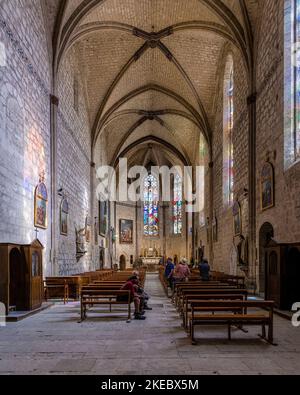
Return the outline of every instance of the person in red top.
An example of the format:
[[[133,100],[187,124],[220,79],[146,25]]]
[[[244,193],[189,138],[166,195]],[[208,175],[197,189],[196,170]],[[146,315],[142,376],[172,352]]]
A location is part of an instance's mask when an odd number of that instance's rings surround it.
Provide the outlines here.
[[[135,306],[135,311],[134,318],[137,320],[144,320],[147,318],[143,316],[143,310],[142,312],[143,306],[143,298],[137,292],[137,287],[139,283],[138,281],[138,277],[136,276],[131,276],[127,281],[121,288],[121,290],[129,290],[130,294],[131,302],[133,301]]]

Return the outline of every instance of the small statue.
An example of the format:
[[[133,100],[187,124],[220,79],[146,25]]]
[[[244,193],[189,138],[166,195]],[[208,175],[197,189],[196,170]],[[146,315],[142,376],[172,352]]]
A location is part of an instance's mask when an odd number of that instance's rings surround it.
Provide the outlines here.
[[[238,266],[248,266],[248,238],[246,238],[242,235],[240,235],[239,238],[240,238],[239,242],[236,247],[237,251],[237,261]]]
[[[87,252],[85,248],[85,242],[84,240],[86,228],[85,228],[78,230],[77,229],[75,225],[76,241],[76,252],[78,255],[82,255],[86,253]]]

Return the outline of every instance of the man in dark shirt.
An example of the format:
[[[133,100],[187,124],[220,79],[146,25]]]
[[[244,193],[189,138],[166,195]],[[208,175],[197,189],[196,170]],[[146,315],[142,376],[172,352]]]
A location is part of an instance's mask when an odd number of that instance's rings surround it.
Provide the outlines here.
[[[168,258],[167,263],[165,269],[165,278],[168,280],[170,288],[172,288],[173,284],[172,277],[171,279],[171,274],[174,270],[175,267],[173,263],[171,258]]]
[[[143,310],[142,312],[143,306],[143,300],[142,296],[137,293],[138,284],[139,284],[137,276],[131,276],[127,281],[121,288],[121,290],[129,290],[130,292],[130,296],[131,302],[134,302],[135,307],[135,311],[134,318],[137,320],[144,320],[147,318],[143,316]]]
[[[200,276],[203,281],[209,281],[210,279],[210,267],[207,259],[203,259],[201,263],[199,265]]]

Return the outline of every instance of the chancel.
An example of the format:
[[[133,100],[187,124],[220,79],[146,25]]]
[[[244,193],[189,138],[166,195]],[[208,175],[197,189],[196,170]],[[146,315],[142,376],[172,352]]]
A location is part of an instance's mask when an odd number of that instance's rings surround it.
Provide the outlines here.
[[[300,0],[1,0],[0,6],[0,374],[180,375],[217,374],[300,374],[300,332],[297,322],[300,299],[300,48]],[[133,386],[122,388],[117,381],[102,381],[107,388],[133,390]]]

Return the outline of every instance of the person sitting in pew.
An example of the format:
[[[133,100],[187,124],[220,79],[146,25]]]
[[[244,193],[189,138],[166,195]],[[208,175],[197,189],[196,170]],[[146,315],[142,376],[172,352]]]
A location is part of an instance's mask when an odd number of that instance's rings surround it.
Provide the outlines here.
[[[174,297],[175,283],[187,281],[189,276],[191,275],[190,268],[189,270],[187,259],[183,258],[181,258],[181,260],[179,262],[172,271],[170,275],[171,281],[172,279],[172,285],[173,295]]]
[[[149,294],[147,293],[141,285],[139,274],[139,272],[138,271],[134,271],[133,274],[134,277],[135,275],[138,279],[138,285],[134,285],[135,288],[137,293],[142,297],[144,302],[143,309],[144,310],[148,310],[148,311],[152,310],[152,308],[148,306],[148,302],[150,298]]]
[[[138,281],[138,277],[136,276],[131,276],[121,288],[121,290],[129,290],[130,292],[131,302],[135,302],[134,303],[135,308],[134,319],[139,320],[145,320],[144,313],[145,313],[143,309],[144,301],[142,296],[137,293],[137,288],[139,283]]]
[[[207,259],[205,257],[199,265],[200,276],[203,281],[209,281],[210,279],[210,266]]]

